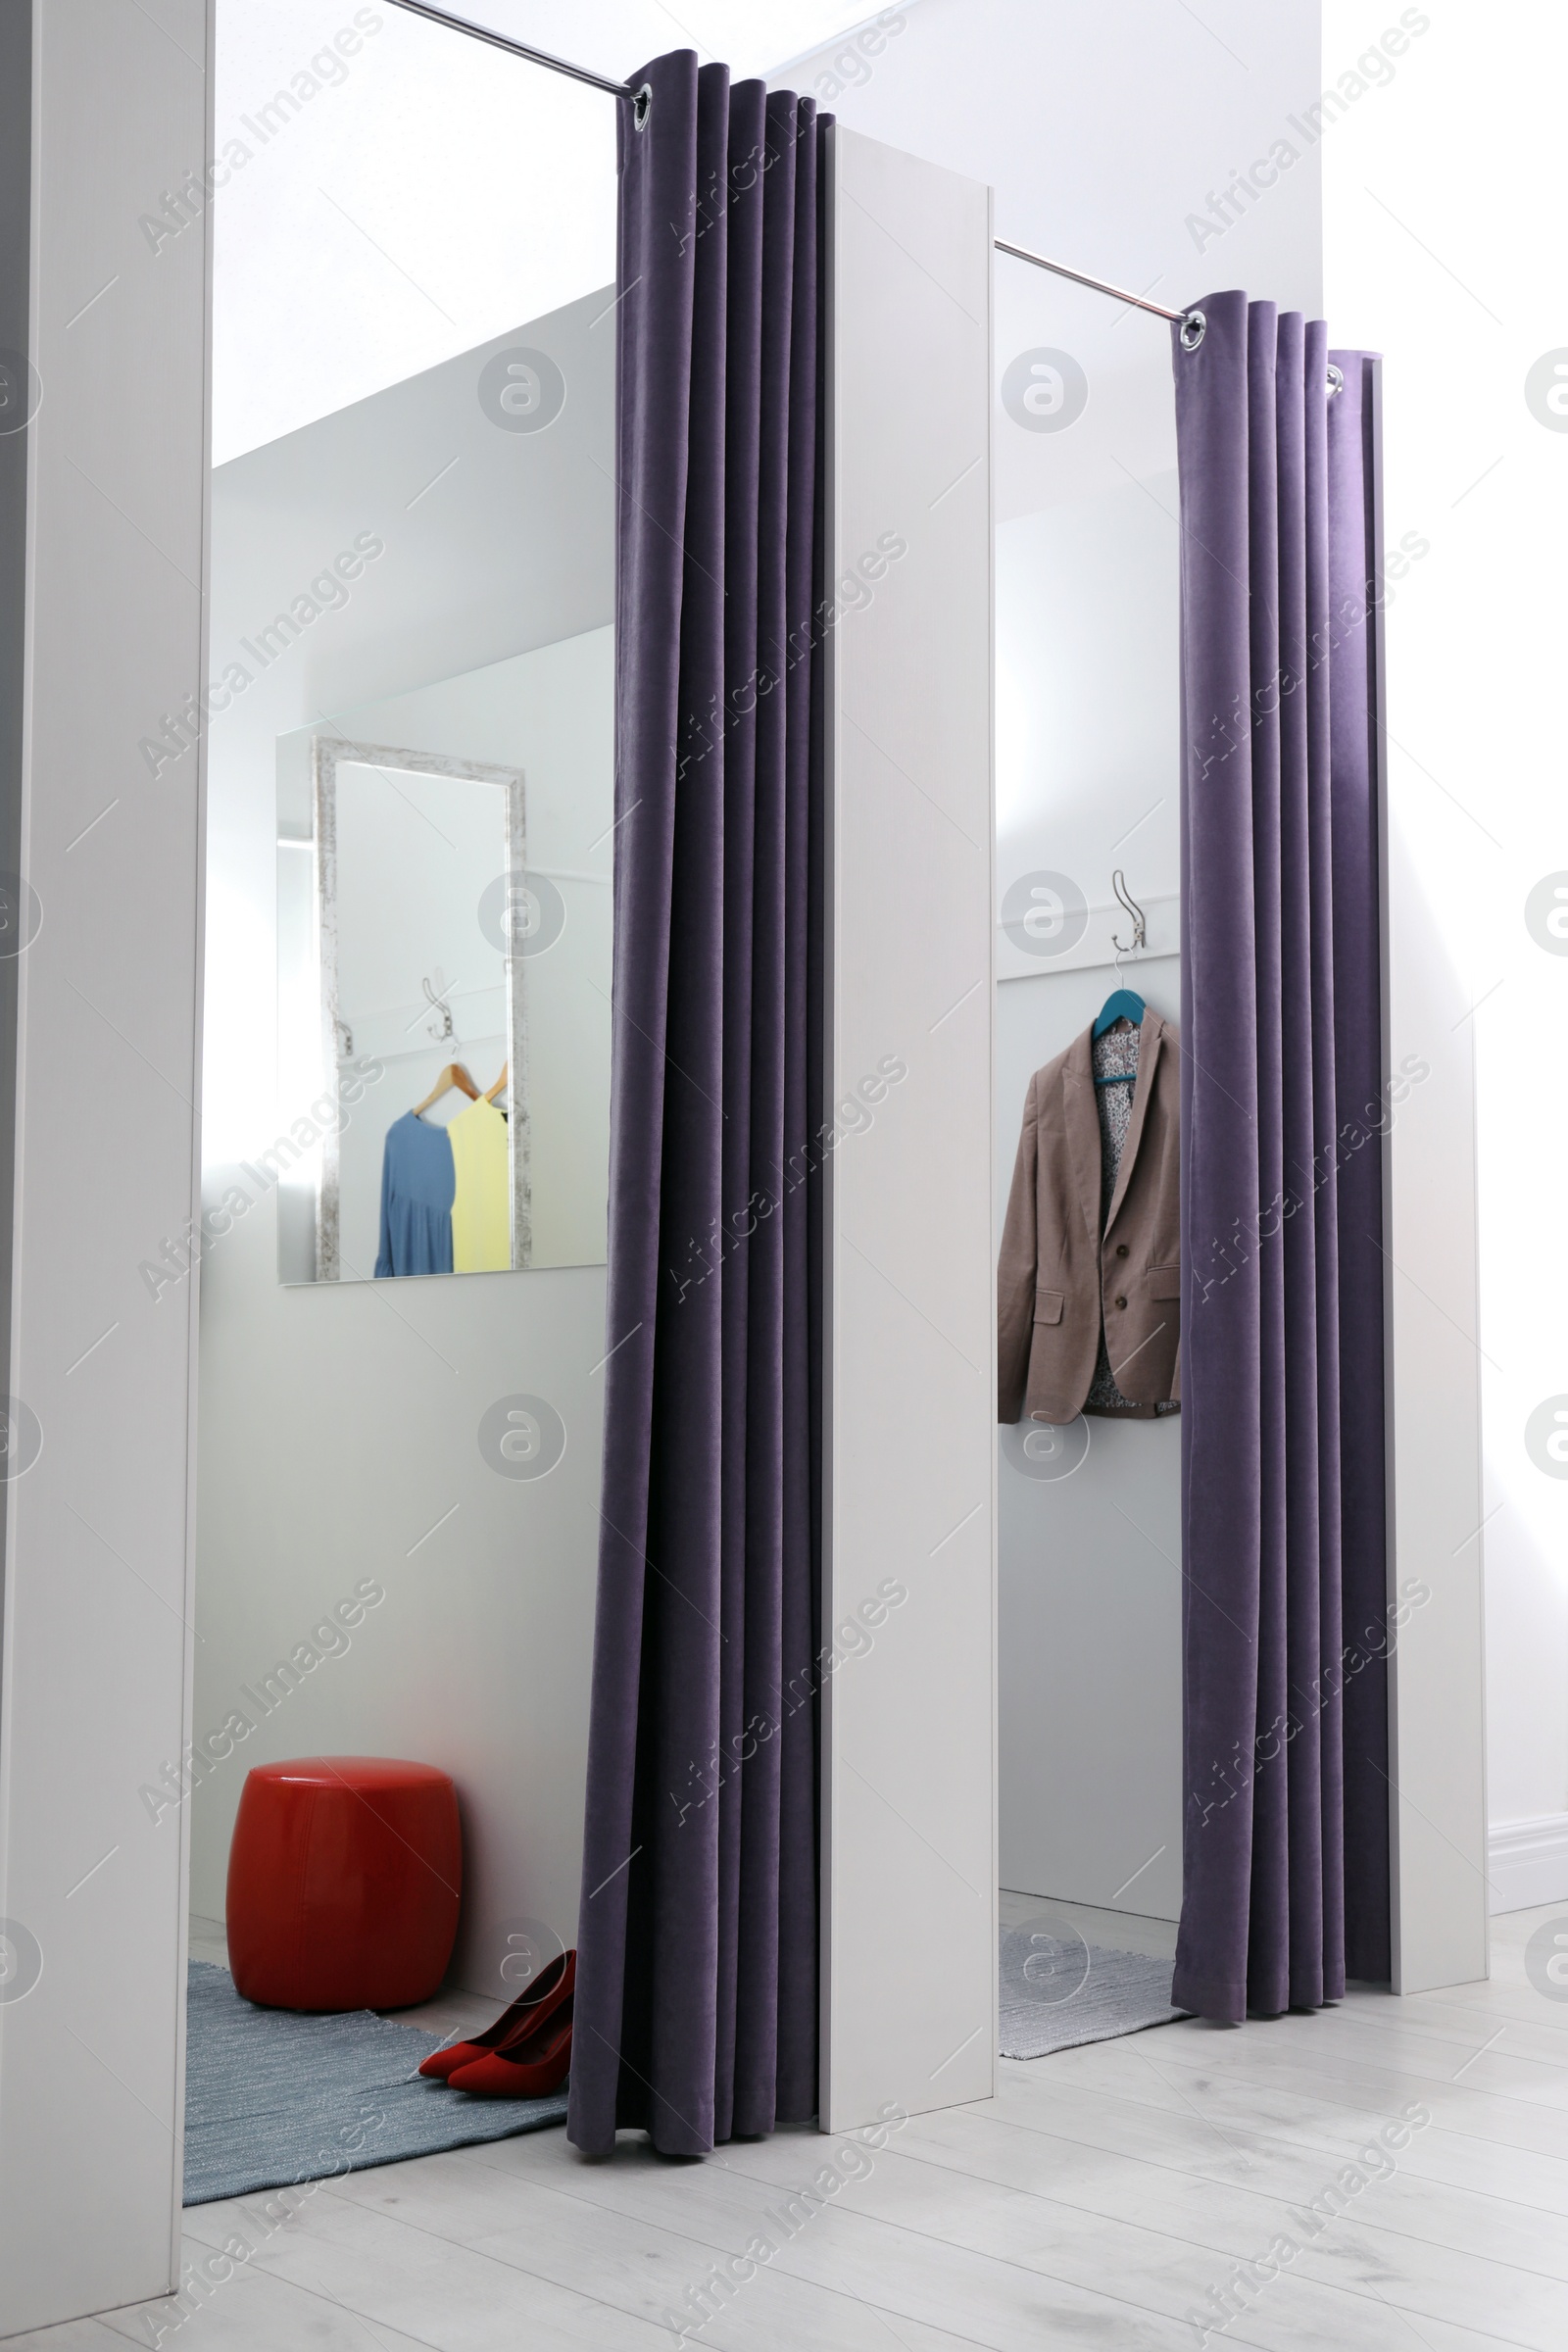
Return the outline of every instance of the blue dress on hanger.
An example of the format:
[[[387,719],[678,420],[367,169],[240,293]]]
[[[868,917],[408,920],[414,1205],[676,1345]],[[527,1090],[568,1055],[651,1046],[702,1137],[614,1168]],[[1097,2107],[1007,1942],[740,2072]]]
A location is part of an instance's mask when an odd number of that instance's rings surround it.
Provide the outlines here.
[[[410,1112],[399,1117],[387,1131],[383,1153],[379,1249],[374,1271],[377,1278],[453,1271],[452,1212],[456,1187],[454,1154],[446,1131]]]

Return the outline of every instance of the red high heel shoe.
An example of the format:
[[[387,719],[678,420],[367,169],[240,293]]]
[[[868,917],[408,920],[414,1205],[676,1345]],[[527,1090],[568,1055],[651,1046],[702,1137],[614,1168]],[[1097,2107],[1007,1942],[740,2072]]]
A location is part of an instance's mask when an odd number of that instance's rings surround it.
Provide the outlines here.
[[[504,2011],[483,2034],[471,2039],[444,2046],[431,2053],[418,2067],[420,2076],[449,2082],[456,2071],[473,2064],[503,2044],[539,2029],[571,1994],[574,1986],[575,1950],[558,1956],[541,1973],[536,1983]]]
[[[559,2090],[569,2070],[572,2034],[573,1995],[569,1989],[559,2001],[548,2021],[522,2028],[512,2040],[486,2052],[476,2061],[459,2068],[449,2079],[449,2086],[472,2095],[520,2099],[541,2099]]]

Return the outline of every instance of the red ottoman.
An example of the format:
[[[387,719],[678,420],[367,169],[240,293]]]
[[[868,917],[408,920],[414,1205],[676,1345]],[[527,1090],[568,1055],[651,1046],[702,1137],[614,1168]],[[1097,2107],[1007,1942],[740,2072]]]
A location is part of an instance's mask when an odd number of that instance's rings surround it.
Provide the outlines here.
[[[231,1843],[227,1885],[227,1942],[236,1990],[258,2003],[304,2012],[398,2008],[425,2000],[439,1988],[449,1961],[458,1924],[462,1872],[461,1833],[456,1791],[450,1775],[423,1764],[372,1757],[331,1757],[270,1763],[250,1770],[242,1792]]]

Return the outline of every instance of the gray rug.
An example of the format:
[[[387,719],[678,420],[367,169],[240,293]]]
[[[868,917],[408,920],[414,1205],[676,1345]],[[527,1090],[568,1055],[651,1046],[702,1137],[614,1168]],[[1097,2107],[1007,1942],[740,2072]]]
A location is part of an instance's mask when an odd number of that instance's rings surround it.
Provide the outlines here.
[[[256,2005],[240,1997],[226,1969],[194,1960],[189,1965],[184,2204],[193,2205],[399,2161],[564,2123],[566,2092],[537,2101],[471,2098],[418,2076],[416,2069],[441,2038],[367,2012],[309,2016]]]
[[[1145,2030],[1186,2014],[1170,2006],[1173,1961],[1090,1944],[1058,1919],[1045,1913],[1001,1934],[1000,2054],[1005,2058],[1030,2059]]]

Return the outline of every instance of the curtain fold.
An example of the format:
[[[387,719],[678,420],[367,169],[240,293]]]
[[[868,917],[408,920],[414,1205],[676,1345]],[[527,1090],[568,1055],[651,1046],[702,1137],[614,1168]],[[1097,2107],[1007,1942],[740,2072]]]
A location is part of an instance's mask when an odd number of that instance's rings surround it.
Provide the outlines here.
[[[1205,332],[1192,350],[1173,331],[1182,523],[1183,1232],[1184,1894],[1173,2001],[1201,2015],[1233,2020],[1339,1999],[1349,1973],[1386,1980],[1389,1951],[1381,1137],[1384,1125],[1376,749],[1376,547],[1370,421],[1374,364],[1363,355],[1335,354],[1346,387],[1331,400],[1326,327],[1230,291],[1204,301]]]
[[[1375,497],[1377,361],[1363,352],[1333,350],[1345,386],[1330,405],[1328,468],[1331,644],[1331,885],[1334,918],[1330,953],[1335,1010],[1334,1057],[1339,1114],[1340,1390],[1346,1971],[1352,1978],[1379,1983],[1392,1975],[1392,1919],[1388,1677],[1384,1662],[1395,1637],[1386,1554],[1385,1295],[1388,1271],[1384,1243],[1381,1138],[1412,1072],[1384,1073],[1381,1011],[1383,978],[1378,791],[1380,546]]]
[[[813,104],[674,52],[630,78],[654,93],[644,128],[620,109],[615,950],[604,1472],[569,2137],[591,2153],[612,2147],[616,2127],[646,2128],[661,2150],[688,2155],[813,2114],[816,2102],[816,1477],[813,1401],[821,1383],[816,1182],[808,1114],[821,1005],[820,367],[820,123]]]

